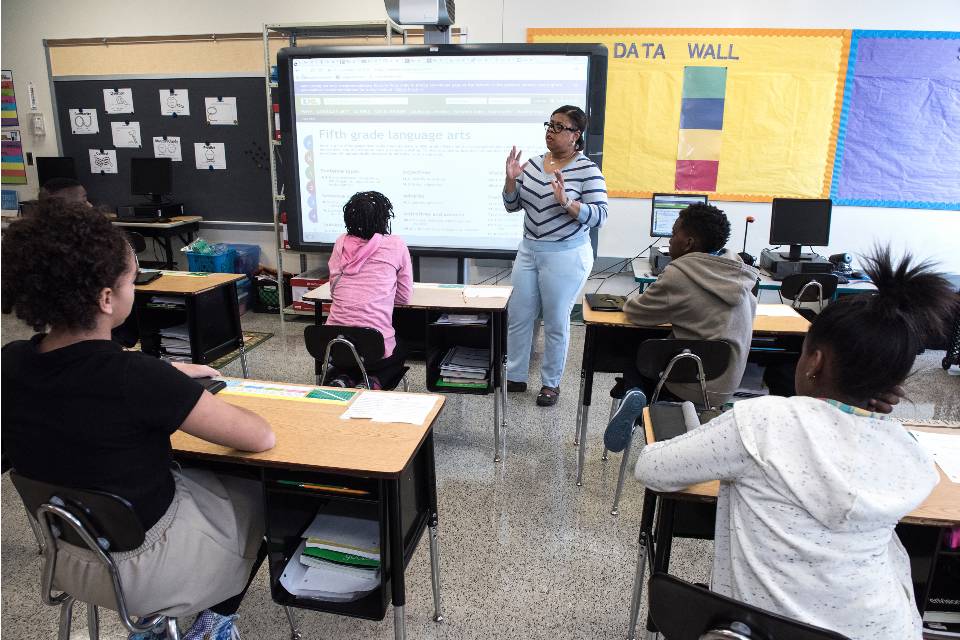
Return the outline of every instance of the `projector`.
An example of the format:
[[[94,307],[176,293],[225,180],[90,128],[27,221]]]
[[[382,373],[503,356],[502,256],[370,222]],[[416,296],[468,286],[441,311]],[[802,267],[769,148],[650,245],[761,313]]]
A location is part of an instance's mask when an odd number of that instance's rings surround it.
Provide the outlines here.
[[[401,25],[426,25],[449,26],[455,23],[455,7],[454,0],[384,0],[385,8],[390,19]]]

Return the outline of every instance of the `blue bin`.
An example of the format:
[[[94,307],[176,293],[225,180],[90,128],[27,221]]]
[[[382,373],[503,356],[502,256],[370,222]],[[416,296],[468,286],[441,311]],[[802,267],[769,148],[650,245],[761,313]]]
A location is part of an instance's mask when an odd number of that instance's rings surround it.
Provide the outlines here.
[[[189,271],[198,272],[223,273],[235,273],[236,253],[231,247],[222,253],[211,255],[206,255],[193,252],[186,252],[188,261],[188,267]]]
[[[232,272],[245,274],[252,277],[257,272],[259,268],[261,249],[259,245],[229,243],[225,245],[236,253],[236,258]]]

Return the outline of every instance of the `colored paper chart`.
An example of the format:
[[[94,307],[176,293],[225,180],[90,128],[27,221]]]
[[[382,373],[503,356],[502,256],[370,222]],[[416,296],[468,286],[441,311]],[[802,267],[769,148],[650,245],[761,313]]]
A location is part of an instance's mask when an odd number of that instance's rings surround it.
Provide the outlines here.
[[[3,70],[0,76],[0,103],[2,105],[2,127],[19,126],[13,78],[12,72],[8,70]]]
[[[960,45],[960,32],[871,31],[855,30],[852,35],[850,57],[840,124],[831,196],[835,204],[848,205],[940,209],[960,209]]]
[[[655,192],[672,192],[687,184],[684,190],[705,192],[722,200],[770,201],[773,197],[827,197],[830,189],[850,35],[846,30],[699,29],[528,29],[528,42],[601,43],[609,49],[603,170],[611,197],[648,197]]]
[[[0,171],[0,180],[3,184],[20,185],[27,184],[26,169],[23,151],[18,130],[2,132],[2,171]]]

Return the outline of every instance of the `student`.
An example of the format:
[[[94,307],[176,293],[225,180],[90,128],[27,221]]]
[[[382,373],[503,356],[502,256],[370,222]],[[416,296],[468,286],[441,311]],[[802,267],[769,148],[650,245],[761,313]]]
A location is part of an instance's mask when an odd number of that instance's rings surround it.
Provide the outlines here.
[[[336,240],[329,262],[330,286],[332,302],[327,324],[375,328],[384,336],[384,360],[365,365],[372,389],[381,389],[381,380],[386,380],[398,374],[404,363],[406,351],[402,344],[398,345],[392,323],[393,305],[409,303],[413,289],[412,265],[409,252],[403,240],[390,234],[390,220],[394,215],[390,200],[378,191],[356,193],[343,207],[344,221],[347,231]],[[335,386],[352,386],[363,381],[354,379],[358,372],[334,372],[335,376],[330,383]]]
[[[32,339],[12,342],[2,348],[2,440],[5,454],[18,472],[31,479],[72,487],[107,491],[129,500],[146,531],[146,542],[137,550],[114,554],[129,608],[136,615],[164,614],[181,617],[201,612],[184,639],[237,638],[234,622],[240,601],[265,554],[262,488],[254,481],[192,469],[174,470],[169,436],[178,429],[208,441],[246,451],[264,451],[274,446],[274,435],[268,423],[255,414],[214,397],[192,378],[217,373],[206,366],[182,365],[178,369],[161,360],[136,352],[125,351],[111,339],[111,329],[121,324],[132,310],[136,261],[123,232],[94,210],[54,198],[46,202],[43,215],[15,221],[4,235],[2,247],[2,296],[5,306],[38,332]],[[97,605],[113,605],[111,581],[82,550],[66,547],[58,556],[55,585]],[[138,638],[153,638],[153,634],[132,634]]]
[[[87,197],[87,193],[85,188],[79,181],[69,178],[53,178],[44,183],[40,190],[38,197],[41,203],[48,199],[55,198],[68,203],[82,204],[88,207],[92,207]]]
[[[758,271],[724,248],[730,236],[730,225],[724,213],[714,206],[698,203],[682,210],[674,224],[669,245],[671,260],[660,277],[641,294],[630,296],[622,309],[631,323],[651,327],[666,323],[672,323],[671,337],[682,339],[722,340],[731,346],[730,360],[724,374],[706,384],[711,405],[719,406],[729,399],[738,386],[744,372],[752,336],[756,299],[752,292],[758,277]],[[651,397],[658,380],[642,377],[634,365],[624,371],[624,387],[627,391],[620,409],[611,422],[611,433],[628,434],[646,399]],[[702,404],[702,393],[699,383],[667,383],[661,391],[661,399],[680,399]],[[644,394],[629,393],[637,388]]]
[[[939,481],[934,463],[900,423],[869,411],[871,400],[905,380],[926,337],[941,330],[952,311],[953,295],[947,282],[926,263],[913,266],[909,255],[895,267],[887,250],[880,250],[864,262],[878,293],[845,296],[827,306],[810,327],[794,377],[798,396],[787,398],[771,396],[738,402],[731,411],[684,435],[644,447],[637,462],[636,477],[654,491],[673,491],[707,480],[720,479],[712,583],[715,591],[804,622],[834,630],[856,640],[921,640],[921,621],[915,604],[908,558],[893,530],[899,520],[919,505]]]

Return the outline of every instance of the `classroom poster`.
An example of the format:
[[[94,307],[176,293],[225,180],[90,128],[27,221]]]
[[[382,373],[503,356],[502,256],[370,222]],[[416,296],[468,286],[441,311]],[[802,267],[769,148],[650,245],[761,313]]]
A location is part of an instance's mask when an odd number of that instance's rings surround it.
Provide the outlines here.
[[[206,97],[205,102],[207,122],[211,125],[238,125],[237,101],[236,97]]]
[[[2,106],[2,126],[5,127],[19,125],[13,77],[12,71],[3,69],[0,73],[0,98]]]
[[[71,124],[71,132],[76,135],[91,135],[99,133],[99,129],[98,118],[96,109],[89,109],[80,108],[76,109],[69,109],[69,117]]]
[[[611,197],[649,197],[653,192],[700,191],[723,200],[769,201],[774,197],[826,197],[829,193],[850,34],[847,30],[711,29],[528,29],[528,42],[603,43],[609,52],[603,170]]]
[[[869,206],[944,209],[960,209],[960,48],[960,32],[862,31],[857,30],[853,34],[838,139],[831,196],[835,204]]]
[[[110,123],[111,125],[113,145],[117,147],[134,148],[138,148],[142,146],[140,128],[140,123],[135,121],[115,121]]]
[[[115,150],[89,149],[89,153],[91,169],[91,173],[96,174],[117,174],[117,156]]]
[[[0,171],[0,180],[3,184],[20,185],[27,184],[26,168],[19,130],[10,130],[0,133],[0,144],[2,144],[2,171]]]
[[[133,96],[132,88],[103,89],[105,113],[110,114],[127,114],[134,113]]]
[[[194,143],[195,153],[196,168],[206,170],[225,170],[226,166],[225,147],[224,143],[213,143],[206,142],[202,143]]]
[[[190,116],[188,89],[160,89],[159,94],[161,116]]]
[[[181,139],[177,136],[159,136],[153,138],[154,157],[159,158],[170,158],[171,161],[178,162],[182,161],[182,156]]]

